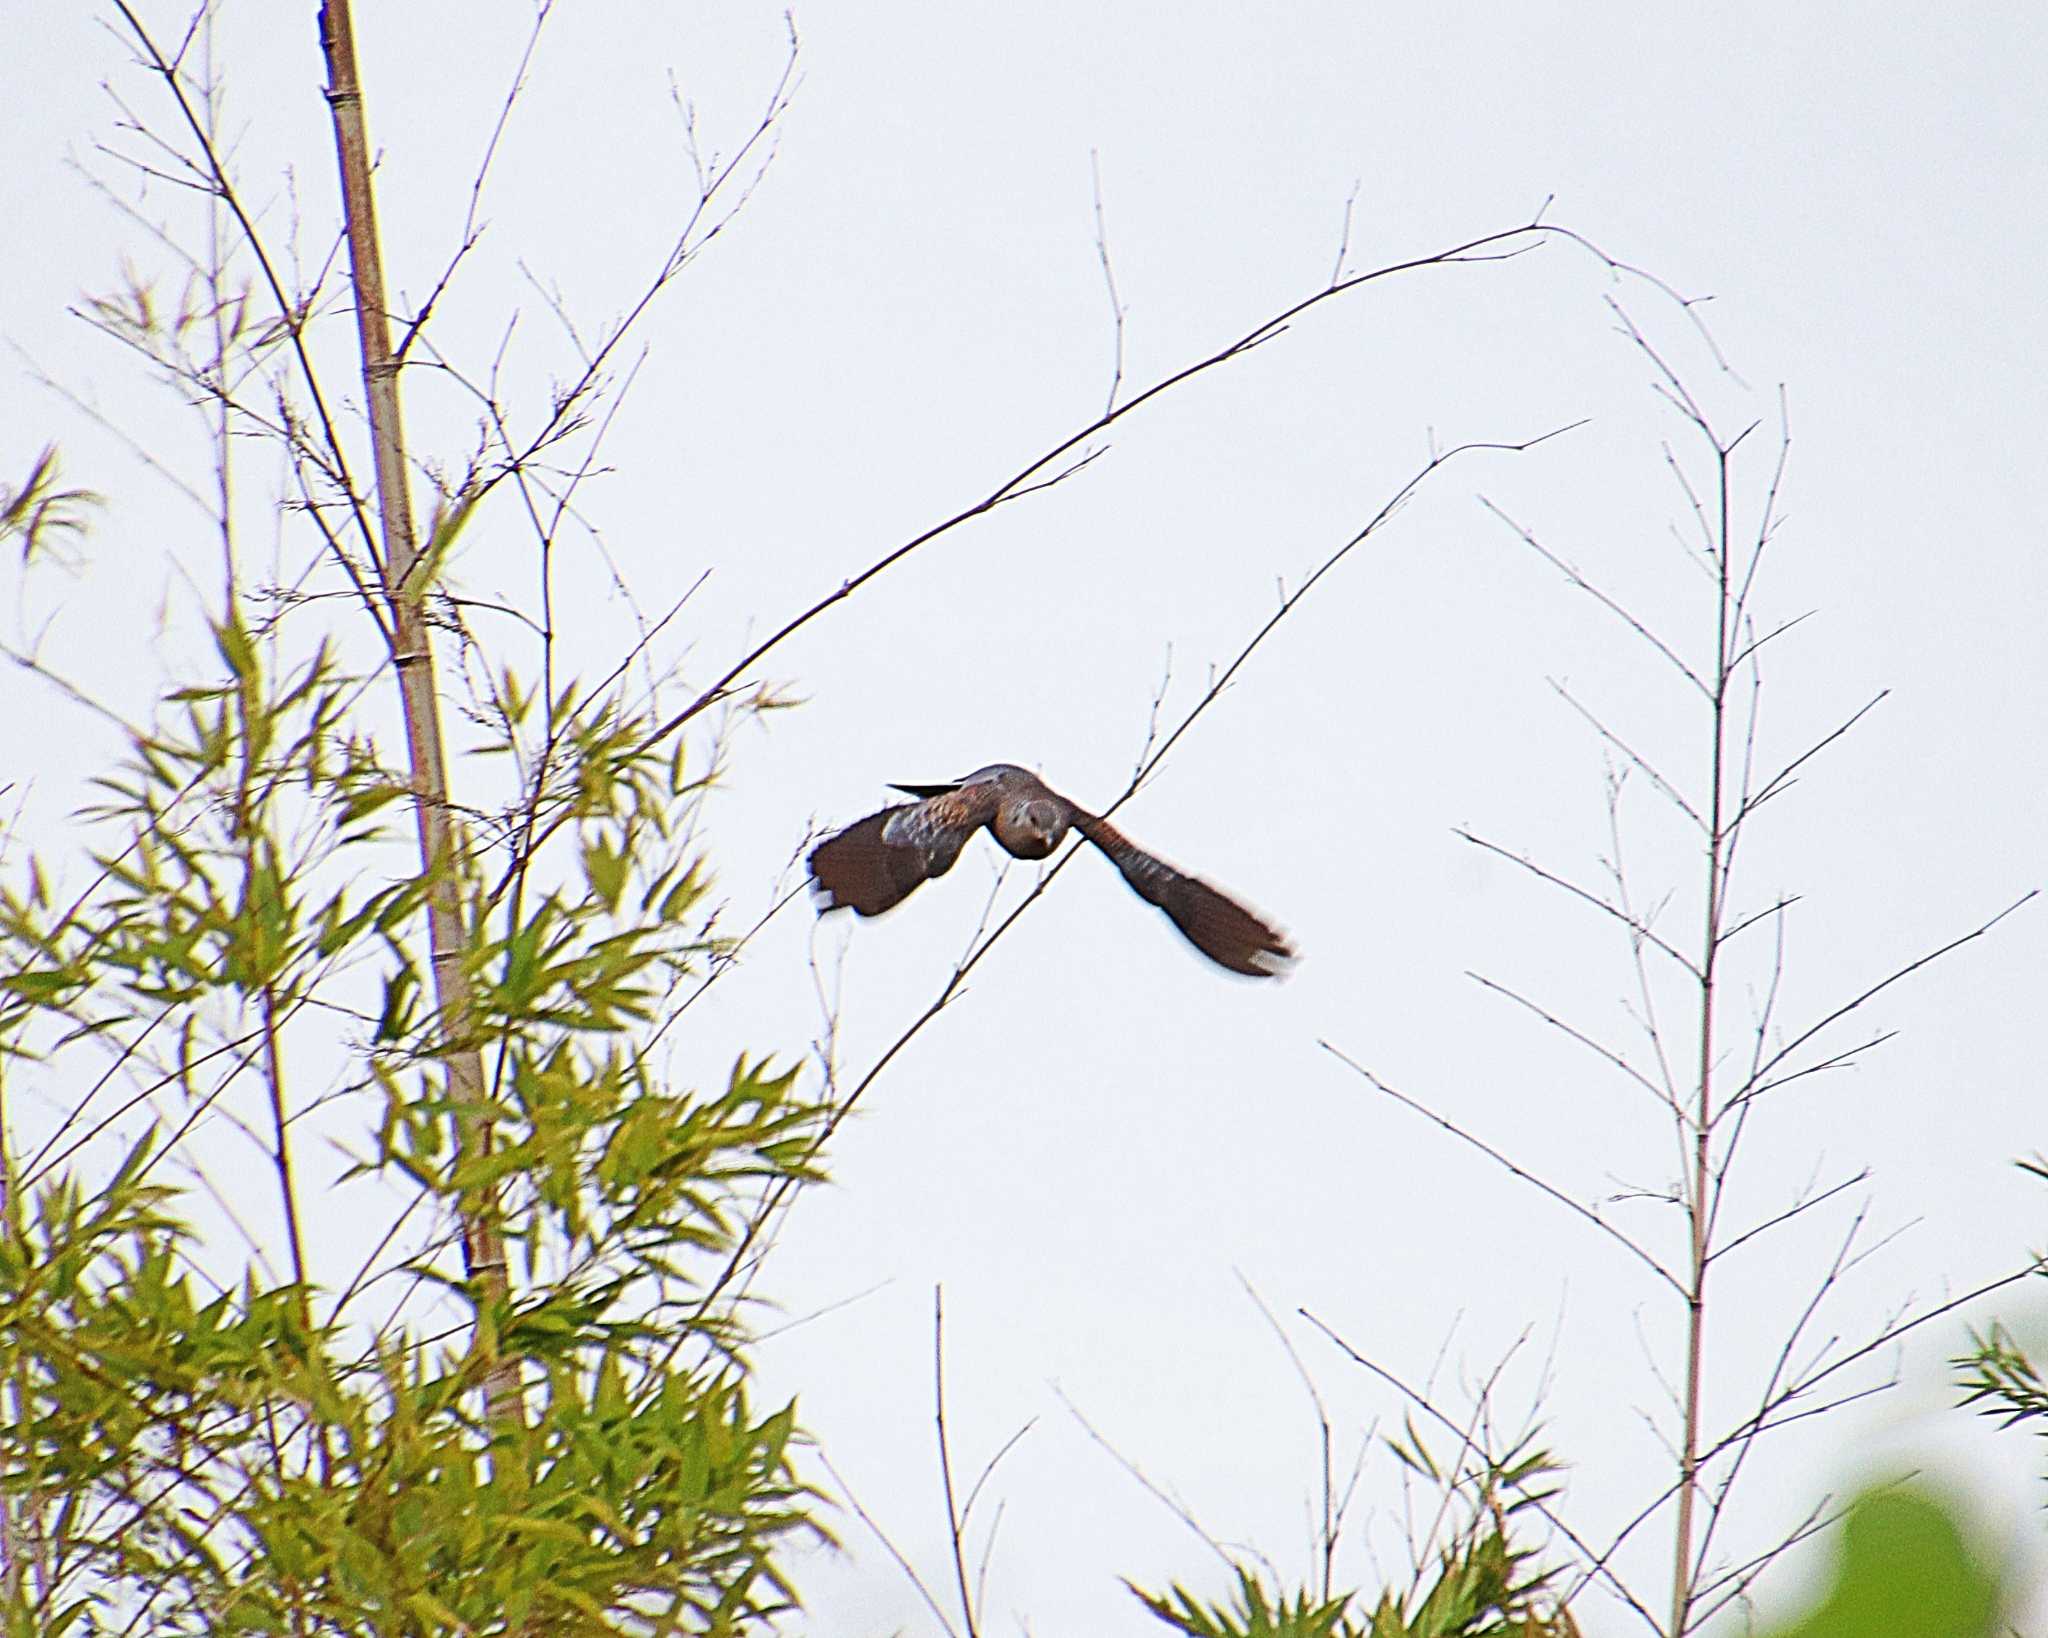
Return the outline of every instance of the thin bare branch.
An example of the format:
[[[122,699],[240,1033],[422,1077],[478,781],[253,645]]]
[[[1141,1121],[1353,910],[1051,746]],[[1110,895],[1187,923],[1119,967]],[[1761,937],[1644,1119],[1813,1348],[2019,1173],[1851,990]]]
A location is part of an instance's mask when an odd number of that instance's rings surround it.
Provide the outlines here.
[[[1187,381],[1242,358],[1285,332],[1293,320],[1331,299],[1373,283],[1428,268],[1509,259],[1527,252],[1547,236],[1584,248],[1612,270],[1644,280],[1680,302],[1686,301],[1651,275],[1613,258],[1582,235],[1548,223],[1532,223],[1479,236],[1433,253],[1384,265],[1328,286],[1274,314],[1215,351],[1165,375],[1115,408],[1061,439],[980,498],[894,548],[795,615],[745,653],[708,686],[707,696],[729,685],[789,637],[914,551],[1017,497],[1024,485],[1125,417]],[[708,700],[702,696],[662,723],[650,737],[657,742],[675,732],[704,708]],[[1529,448],[1541,439],[1520,445],[1495,447]]]
[[[1710,1264],[1721,1259],[1748,1241],[1821,1205],[1840,1194],[1869,1181],[1870,1171],[1864,1169],[1815,1195],[1800,1200],[1790,1207],[1767,1218],[1712,1248],[1707,1256]]]
[[[1886,1030],[1821,1060],[1784,1074],[1747,1083],[1735,1096],[1745,1107],[1768,1093],[1800,1080],[1846,1067],[1874,1049],[1885,1044],[1898,1035],[1898,1030]]]
[[[935,1286],[933,1292],[933,1375],[934,1417],[951,1555],[967,1638],[979,1638],[975,1617],[974,1601],[970,1593],[962,1539],[965,1517],[956,1504],[945,1415],[942,1287]]]
[[[1848,733],[1866,715],[1889,695],[1889,688],[1880,691],[1833,730],[1782,767],[1738,810],[1737,822],[1786,789],[1797,769]]]
[[[964,1534],[980,1495],[998,1467],[1007,1457],[1038,1424],[1039,1418],[1034,1415],[1021,1425],[1009,1436],[984,1465],[974,1484],[970,1488],[960,1512],[960,1527]]]
[[[1876,996],[1913,973],[1985,936],[2004,920],[2036,897],[2040,890],[2032,889],[1972,930],[1905,964],[1825,1014],[1816,1022],[1796,1034],[1784,1045],[1764,1060],[1759,1073],[1760,1079],[1833,1024],[1856,1011]]]
[[[1332,1428],[1326,1405],[1298,1350],[1262,1297],[1241,1271],[1237,1271],[1238,1282],[1264,1319],[1291,1362],[1307,1396],[1317,1424],[1318,1434],[1320,1521],[1316,1542],[1319,1566],[1319,1598],[1326,1603],[1331,1598],[1340,1515],[1334,1489]]]
[[[1360,185],[1355,179],[1344,203],[1338,249],[1333,262],[1330,283],[1333,288],[1343,280],[1345,265],[1349,256],[1353,216]],[[1540,221],[1540,210],[1532,221]]]
[[[1783,384],[1779,387],[1780,435],[1776,460],[1758,509],[1758,520],[1741,583],[1735,595],[1733,607],[1734,625],[1739,628],[1747,622],[1751,594],[1768,546],[1774,537],[1779,522],[1778,503],[1789,462],[1791,439],[1789,427],[1789,404]],[[1733,670],[1758,647],[1806,617],[1801,615],[1730,658],[1729,669]]]
[[[1112,415],[1116,408],[1116,401],[1123,382],[1125,363],[1126,311],[1118,292],[1108,245],[1099,155],[1094,149],[1090,151],[1090,163],[1097,250],[1113,320],[1114,339],[1112,376],[1105,401],[1104,415]]]
[[[1573,565],[1544,546],[1532,531],[1517,521],[1482,495],[1481,504],[1564,577],[1569,585],[1586,593],[1646,642],[1704,697],[1712,699],[1712,690],[1696,671],[1625,606],[1588,579]]]
[[[1750,661],[1768,644],[1796,628],[1812,617],[1818,611],[1810,610],[1782,622],[1761,636],[1752,638],[1731,657],[1731,670],[1738,668]]]
[[[958,1636],[943,1608],[907,1558],[857,1497],[848,1482],[821,1450],[819,1460],[855,1514],[901,1570],[941,1628],[951,1638]]]
[[[451,285],[459,268],[480,241],[484,230],[479,218],[483,196],[499,146],[526,85],[527,77],[543,31],[553,8],[553,0],[540,0],[535,7],[532,25],[471,180],[468,201],[457,245],[425,300],[420,304],[394,351],[394,358],[402,362],[429,321],[440,298]]]
[[[1672,1100],[1667,1090],[1637,1069],[1624,1055],[1581,1031],[1513,989],[1469,969],[1465,975],[1486,989],[1524,1008],[1548,1025],[1589,1050],[1651,1094],[1661,1106],[1669,1108]]]
[[[1530,859],[1464,829],[1455,827],[1452,833],[1484,850],[1520,866],[1531,874],[1594,907],[1628,928],[1632,936],[1650,945],[1671,959],[1696,980],[1701,971],[1694,961],[1680,952],[1645,923],[1593,892],[1535,863]]]
[[[1595,732],[1649,779],[1653,786],[1698,828],[1704,830],[1704,822],[1698,812],[1670,780],[1576,697],[1564,683],[1553,678],[1549,685]]]
[[[1781,914],[1795,904],[1801,902],[1801,894],[1782,897],[1766,907],[1744,918],[1721,934],[1721,941],[1725,945],[1751,927]]]
[[[1794,1398],[1805,1395],[1827,1379],[1887,1347],[1926,1324],[1964,1308],[1997,1291],[2048,1270],[2048,1258],[2040,1258],[1984,1282],[1967,1291],[1882,1329],[1879,1333],[1830,1362],[1811,1371],[1785,1389],[1772,1404],[1729,1433],[1718,1448],[1725,1448],[1753,1431],[1782,1424],[1787,1418],[1773,1418],[1773,1413]]]
[[[1799,1525],[1766,1551],[1716,1577],[1703,1580],[1695,1592],[1700,1602],[1697,1619],[1699,1625],[1706,1626],[1722,1610],[1745,1597],[1755,1582],[1793,1548],[1831,1529],[1848,1515],[1848,1506],[1836,1507],[1830,1493],[1815,1504]]]
[[[1680,1281],[1642,1246],[1586,1205],[1518,1164],[1494,1146],[1472,1134],[1428,1106],[1394,1088],[1324,1039],[1317,1044],[1351,1069],[1375,1089],[1426,1118],[1481,1153],[1519,1179],[1538,1189],[1621,1245],[1675,1291],[1684,1292]]]
[[[1236,1563],[1222,1544],[1202,1526],[1188,1507],[1147,1475],[1098,1431],[1061,1388],[1055,1385],[1054,1392],[1091,1441],[1108,1455],[1142,1488],[1170,1512],[1228,1568],[1235,1570]]]

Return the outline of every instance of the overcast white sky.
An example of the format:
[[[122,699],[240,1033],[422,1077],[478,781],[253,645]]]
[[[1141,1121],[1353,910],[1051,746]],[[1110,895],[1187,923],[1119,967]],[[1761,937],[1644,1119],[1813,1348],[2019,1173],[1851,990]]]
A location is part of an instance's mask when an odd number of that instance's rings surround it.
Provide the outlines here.
[[[951,1433],[966,1469],[1037,1417],[993,1483],[1005,1507],[989,1580],[989,1631],[1155,1631],[1116,1579],[1221,1586],[1217,1562],[1083,1432],[1061,1396],[1221,1538],[1305,1570],[1315,1430],[1293,1368],[1239,1283],[1287,1317],[1300,1307],[1452,1402],[1525,1335],[1500,1391],[1510,1421],[1542,1390],[1547,1441],[1572,1463],[1568,1507],[1596,1537],[1654,1492],[1678,1314],[1613,1244],[1366,1085],[1317,1045],[1324,1039],[1587,1202],[1670,1181],[1670,1136],[1641,1098],[1466,976],[1479,970],[1618,1035],[1631,971],[1614,932],[1451,833],[1466,825],[1587,878],[1607,848],[1599,745],[1546,681],[1557,677],[1694,778],[1702,725],[1650,658],[1484,513],[1481,491],[1697,650],[1712,609],[1670,531],[1683,507],[1659,451],[1680,434],[1603,304],[1620,295],[1733,430],[1790,395],[1794,446],[1766,612],[1820,611],[1778,649],[1762,739],[1789,755],[1883,688],[1892,695],[1772,813],[1741,878],[1749,903],[1794,892],[1784,1017],[1809,1018],[2041,882],[2048,572],[2038,474],[2048,427],[2048,14],[2035,7],[1859,5],[802,6],[801,81],[754,199],[669,296],[588,509],[645,607],[711,573],[667,653],[702,680],[805,602],[970,500],[1100,410],[1115,354],[1090,182],[1096,164],[1134,384],[1186,364],[1329,281],[1347,209],[1354,270],[1512,227],[1537,209],[1695,296],[1740,380],[1724,376],[1668,304],[1568,247],[1358,290],[1128,422],[1082,477],[941,540],[779,650],[768,668],[808,702],[738,736],[708,839],[737,920],[773,902],[810,827],[858,818],[902,781],[1021,761],[1085,804],[1123,789],[1171,654],[1170,720],[1274,606],[1442,443],[1520,439],[1590,415],[1569,439],[1452,468],[1286,621],[1118,822],[1286,923],[1306,957],[1284,987],[1219,977],[1094,859],[1079,860],[865,1100],[763,1281],[793,1315],[840,1305],[763,1346],[763,1370],[935,1587],[947,1581],[930,1416],[931,1289],[945,1286]],[[2010,1267],[2041,1239],[2043,1192],[2009,1165],[2044,1139],[2037,1029],[2048,925],[2037,906],[1875,1004],[1868,1025],[1901,1034],[1858,1069],[1783,1098],[1754,1135],[1753,1211],[1867,1167],[1870,1233],[1906,1232],[1853,1275],[1827,1328],[1846,1337]],[[564,7],[545,32],[440,343],[482,368],[512,311],[544,333],[543,284],[594,328],[629,302],[689,195],[673,82],[716,148],[742,139],[780,69],[787,38],[774,7],[719,4]],[[19,19],[0,76],[5,337],[172,456],[192,429],[144,401],[130,363],[64,311],[153,249],[79,174],[125,100],[156,108],[90,6]],[[393,288],[416,302],[441,266],[527,24],[524,6],[358,4]],[[843,990],[842,1063],[864,1069],[943,983],[985,907],[994,854],[978,845],[951,877],[877,924],[784,914],[700,1025],[691,1062],[807,1048],[822,1029],[812,963]],[[112,505],[87,577],[41,591],[58,655],[133,652],[107,686],[142,701],[191,641],[154,633],[204,530],[14,354],[0,399],[0,471],[13,478],[48,438]],[[1756,1535],[1889,1453],[1943,1450],[1985,1478],[1991,1520],[2024,1520],[2027,1440],[1988,1441],[1943,1402],[1960,1319],[1905,1350],[1901,1390],[1818,1425],[1758,1464]],[[222,38],[240,164],[275,213],[328,221],[334,192],[312,6],[229,6]],[[1737,1405],[1855,1204],[1724,1267],[1711,1340],[1719,1412]],[[912,1590],[849,1516],[846,1554],[802,1566],[816,1634],[932,1630]],[[43,825],[69,810],[96,743],[16,676],[0,751]],[[1288,1325],[1351,1449],[1400,1405],[1303,1324]],[[1370,1460],[1341,1577],[1371,1587],[1399,1558],[1395,1472]],[[1691,854],[1646,816],[1633,854],[1643,893],[1691,917]],[[465,414],[419,389],[414,452],[460,459]],[[457,572],[478,595],[522,584],[475,528]],[[1661,1247],[1678,1243],[1672,1214],[1638,1202],[1606,1207]],[[1641,1630],[1589,1599],[1589,1631]],[[1660,1585],[1666,1535],[1629,1567]]]

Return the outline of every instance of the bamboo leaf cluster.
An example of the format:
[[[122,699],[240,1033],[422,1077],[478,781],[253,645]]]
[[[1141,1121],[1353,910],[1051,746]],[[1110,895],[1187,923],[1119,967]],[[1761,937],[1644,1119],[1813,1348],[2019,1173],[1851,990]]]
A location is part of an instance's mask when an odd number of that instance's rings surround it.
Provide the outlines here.
[[[747,1054],[704,1084],[677,1075],[662,1031],[724,951],[700,910],[711,879],[684,822],[700,791],[675,752],[635,751],[647,727],[618,701],[563,692],[537,706],[565,792],[553,842],[519,852],[469,840],[453,872],[472,998],[456,1032],[431,1004],[422,918],[431,884],[402,847],[408,783],[361,725],[364,684],[323,648],[290,665],[233,617],[215,631],[219,676],[175,691],[80,818],[77,855],[31,859],[0,892],[0,1065],[10,1112],[5,1224],[0,1226],[0,1466],[11,1541],[6,1603],[9,1632],[742,1632],[791,1601],[777,1551],[813,1525],[813,1498],[794,1475],[795,1407],[755,1402],[737,1308],[706,1296],[761,1187],[812,1175],[819,1116],[789,1069]],[[516,1268],[501,1298],[453,1255],[466,1211],[492,1197]],[[481,1052],[489,1076],[483,1142],[455,1144],[445,1062],[458,1051]],[[483,1412],[485,1385],[510,1363],[525,1394],[526,1424],[510,1433]],[[50,1116],[29,1148],[24,1109]],[[337,1208],[361,1231],[337,1238]]]

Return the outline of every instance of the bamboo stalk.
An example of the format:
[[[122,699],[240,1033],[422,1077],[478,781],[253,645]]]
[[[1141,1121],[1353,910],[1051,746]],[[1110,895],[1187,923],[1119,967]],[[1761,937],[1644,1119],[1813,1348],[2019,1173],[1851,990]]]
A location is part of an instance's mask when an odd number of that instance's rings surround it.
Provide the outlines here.
[[[1697,1082],[1688,1202],[1690,1223],[1685,1370],[1683,1379],[1670,1638],[1685,1638],[1692,1622],[1697,1567],[1694,1562],[1696,1495],[1699,1487],[1707,1275],[1710,1262],[1713,1133],[1718,1114],[1714,1099],[1718,958],[1724,943],[1724,873],[1732,838],[1727,816],[1725,782],[1729,696],[1735,673],[1734,594],[1729,566],[1732,547],[1729,450],[1715,438],[1719,498],[1716,551],[1717,641],[1711,696],[1712,772],[1707,831],[1705,927],[1698,979],[1700,997]]]
[[[465,940],[456,888],[455,849],[431,632],[409,578],[420,554],[410,502],[399,395],[399,364],[392,354],[364,110],[348,0],[326,0],[319,14],[329,81],[326,93],[334,124],[376,480],[381,548],[378,557],[380,588],[389,608],[390,652],[401,696],[422,868],[428,876],[427,912],[431,970],[443,1039],[456,1044],[443,1056],[461,1159],[485,1152],[491,1139],[482,1053],[466,1041],[472,1000],[463,958]],[[507,1296],[510,1282],[494,1187],[463,1215],[464,1262],[481,1306],[495,1306]],[[516,1362],[492,1368],[486,1383],[486,1410],[494,1426],[524,1426],[524,1407]]]

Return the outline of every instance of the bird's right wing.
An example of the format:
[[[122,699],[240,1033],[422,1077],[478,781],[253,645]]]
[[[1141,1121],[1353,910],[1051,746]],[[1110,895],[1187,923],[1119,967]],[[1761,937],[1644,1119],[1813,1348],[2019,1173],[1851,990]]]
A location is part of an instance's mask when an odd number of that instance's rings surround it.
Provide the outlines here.
[[[849,906],[862,916],[874,916],[894,907],[925,881],[947,873],[972,834],[992,817],[998,799],[992,785],[982,784],[944,790],[921,801],[887,808],[856,822],[820,843],[809,858],[813,887],[823,911]]]
[[[1189,876],[1134,844],[1107,821],[1077,812],[1075,826],[1114,862],[1130,887],[1140,896],[1164,911],[1186,938],[1209,959],[1231,971],[1254,977],[1284,976],[1297,958],[1289,939],[1249,909],[1198,878]]]

